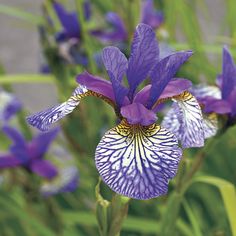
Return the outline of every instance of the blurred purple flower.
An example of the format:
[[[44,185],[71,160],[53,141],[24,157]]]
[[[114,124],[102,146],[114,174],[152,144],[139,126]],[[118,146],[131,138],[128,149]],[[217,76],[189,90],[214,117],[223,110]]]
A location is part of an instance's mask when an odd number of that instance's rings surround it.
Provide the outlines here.
[[[232,57],[226,46],[223,48],[222,67],[222,75],[217,76],[216,83],[217,86],[200,85],[194,87],[193,92],[199,101],[203,106],[203,110],[205,114],[215,113],[220,115],[223,114],[228,114],[229,123],[232,123],[236,117],[236,102],[235,104],[236,96],[236,66],[233,61]]]
[[[20,101],[13,95],[10,93],[4,91],[0,91],[0,121],[4,121],[3,122],[7,121],[11,118],[20,110],[21,110],[22,105]]]
[[[183,116],[181,126],[183,136],[181,140],[184,147],[197,146],[202,146],[204,142],[201,109],[196,100],[187,90],[191,85],[190,81],[183,79],[176,79],[172,80],[181,65],[192,55],[192,51],[182,51],[174,53],[163,59],[159,59],[159,49],[154,32],[150,26],[143,24],[139,24],[136,29],[131,48],[131,55],[129,61],[117,47],[107,47],[103,50],[102,59],[111,82],[85,72],[77,76],[78,86],[68,100],[63,103],[28,117],[27,121],[32,125],[43,131],[47,130],[51,124],[57,121],[73,111],[83,97],[94,96],[104,100],[114,107],[117,116],[120,120],[120,124],[105,133],[96,149],[95,158],[97,168],[105,183],[117,193],[133,198],[142,199],[147,199],[166,194],[169,180],[173,178],[176,174],[182,151],[173,133],[155,123],[157,120],[156,111],[160,104],[169,99],[173,99],[181,103]],[[137,93],[138,86],[149,77],[152,82]],[[124,86],[123,79],[126,74],[129,87]]]
[[[44,159],[44,157],[52,141],[54,140],[58,133],[59,129],[54,129],[46,133],[42,133],[33,139],[29,142],[26,141],[20,132],[19,133],[16,129],[9,126],[4,126],[2,129],[3,131],[13,142],[12,146],[9,149],[10,153],[0,156],[0,169],[15,168],[21,166],[32,172],[36,173],[36,174],[45,178],[50,179],[54,178],[57,174],[57,170],[55,166],[49,161]]]

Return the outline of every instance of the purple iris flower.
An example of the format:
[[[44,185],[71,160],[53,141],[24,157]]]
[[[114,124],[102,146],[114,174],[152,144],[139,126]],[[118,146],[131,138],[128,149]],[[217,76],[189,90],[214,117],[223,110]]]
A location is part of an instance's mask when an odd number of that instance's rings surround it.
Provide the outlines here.
[[[228,125],[235,123],[236,113],[236,102],[235,104],[236,96],[236,66],[231,55],[226,46],[223,48],[222,67],[222,74],[218,75],[216,81],[216,86],[212,85],[208,86],[209,85],[198,85],[193,88],[193,92],[199,101],[199,102],[203,107],[203,112],[208,115],[214,113],[220,115],[227,114],[228,120]]]
[[[125,24],[119,15],[113,12],[109,12],[106,16],[106,21],[111,25],[111,29],[105,30],[101,29],[92,31],[91,33],[98,38],[104,43],[108,43],[113,42],[111,43],[126,41],[128,40],[128,33],[126,29]],[[154,5],[152,0],[143,0],[142,2],[141,13],[141,17],[140,22],[146,24],[150,26],[154,29],[156,29],[162,24],[164,20],[163,13],[154,9]]]
[[[4,91],[0,91],[0,121],[2,121],[4,122],[9,120],[13,116],[20,110],[21,110],[22,105],[20,101],[14,96],[10,93]]]
[[[143,0],[142,3],[141,21],[141,22],[149,25],[154,29],[156,29],[160,27],[160,26],[164,21],[164,16],[162,12],[154,9],[154,5],[153,0]]]
[[[204,140],[202,128],[202,113],[196,99],[186,90],[191,86],[191,82],[184,79],[173,79],[180,66],[192,55],[192,51],[182,51],[174,53],[163,59],[159,59],[159,49],[155,34],[151,27],[145,24],[139,24],[136,29],[131,48],[131,55],[129,61],[117,47],[107,47],[103,50],[102,59],[111,82],[85,72],[77,76],[77,81],[79,85],[67,101],[46,110],[27,117],[27,121],[32,125],[43,131],[47,130],[51,124],[57,121],[73,111],[83,98],[87,96],[95,96],[105,101],[113,107],[120,122],[117,126],[106,132],[96,148],[95,159],[97,168],[103,180],[111,189],[120,194],[137,199],[147,199],[166,194],[169,180],[173,178],[176,174],[182,151],[174,134],[156,123],[157,119],[156,112],[160,104],[169,99],[174,99],[182,104],[185,116],[181,128],[184,132],[183,145],[188,146],[198,146],[203,145]],[[139,87],[147,78],[151,83],[138,91]],[[124,76],[128,82],[128,88],[123,84]]]
[[[33,139],[29,142],[26,141],[20,132],[19,133],[16,129],[9,126],[5,126],[2,128],[3,132],[14,142],[10,148],[10,153],[0,156],[0,169],[15,168],[20,166],[36,174],[45,178],[50,179],[54,178],[58,173],[56,168],[50,161],[43,159],[52,141],[54,140],[58,133],[59,129],[54,129],[46,133],[42,133]]]

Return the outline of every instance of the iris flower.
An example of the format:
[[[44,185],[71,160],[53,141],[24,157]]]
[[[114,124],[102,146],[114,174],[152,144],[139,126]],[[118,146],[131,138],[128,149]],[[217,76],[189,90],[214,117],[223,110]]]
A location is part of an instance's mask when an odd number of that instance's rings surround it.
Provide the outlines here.
[[[224,115],[228,118],[227,125],[231,125],[235,123],[236,113],[236,66],[231,55],[226,46],[223,48],[222,67],[222,73],[217,77],[216,81],[216,85],[198,85],[193,88],[193,92],[197,98],[199,102],[203,107],[203,111],[207,116],[220,115]],[[215,125],[215,134],[217,130],[217,125]]]
[[[77,76],[77,81],[79,85],[75,90],[70,98],[66,102],[52,107],[46,110],[27,117],[28,122],[32,125],[43,131],[48,130],[51,125],[73,111],[79,104],[82,98],[89,96],[94,96],[103,100],[112,106],[119,120],[119,124],[106,132],[96,148],[95,157],[96,166],[103,180],[113,191],[131,198],[142,199],[150,199],[167,193],[169,180],[173,178],[176,174],[181,157],[182,151],[174,134],[156,123],[157,119],[156,112],[160,104],[165,101],[172,98],[180,102],[183,106],[184,117],[182,128],[185,132],[185,139],[182,141],[193,146],[199,146],[203,139],[202,134],[202,116],[200,107],[195,99],[190,93],[186,91],[191,85],[190,81],[183,79],[173,79],[180,66],[192,55],[192,51],[182,51],[174,53],[163,59],[159,60],[159,49],[155,34],[151,27],[145,24],[139,24],[136,28],[131,48],[131,55],[128,61],[124,55],[117,47],[108,47],[104,48],[102,58],[108,75],[111,82],[85,72]],[[150,79],[150,84],[138,91],[139,87],[146,79]],[[123,84],[125,76],[128,82],[128,88]]]
[[[106,15],[106,21],[110,24],[111,28],[109,30],[105,30],[101,29],[92,31],[91,33],[98,38],[103,42],[105,43],[110,42],[114,43],[117,42],[124,42],[128,40],[128,33],[126,29],[125,24],[119,15],[114,12],[108,12]],[[140,22],[149,25],[154,29],[156,29],[163,23],[164,19],[162,12],[158,11],[157,12],[154,8],[153,0],[144,0],[142,1]]]

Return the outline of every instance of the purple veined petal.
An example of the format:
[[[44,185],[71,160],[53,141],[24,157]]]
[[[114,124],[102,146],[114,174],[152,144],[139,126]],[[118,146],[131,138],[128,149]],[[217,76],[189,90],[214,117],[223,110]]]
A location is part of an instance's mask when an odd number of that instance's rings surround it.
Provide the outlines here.
[[[222,81],[222,97],[223,99],[227,99],[233,89],[236,85],[236,67],[233,61],[233,59],[231,55],[226,46],[223,49],[223,56]]]
[[[128,123],[132,125],[137,124],[139,124],[145,126],[150,125],[156,122],[157,121],[157,117],[155,113],[152,111],[145,108],[144,105],[143,105],[139,103],[133,103],[126,106],[123,106],[121,109],[121,113],[123,117],[127,119]]]
[[[78,15],[74,12],[71,13],[67,12],[63,5],[58,3],[59,2],[54,2],[53,5],[55,11],[61,23],[68,38],[79,38],[80,36],[80,29],[79,22],[77,16]]]
[[[23,163],[24,165],[24,161],[19,158],[16,157],[10,154],[5,154],[7,155],[0,155],[0,170],[3,169],[7,168],[11,168],[22,165]]]
[[[126,72],[128,66],[128,62],[125,56],[118,48],[114,47],[106,47],[103,51],[102,56],[103,62],[112,83],[113,90],[114,92],[117,105],[120,106],[122,105],[124,99],[128,92],[128,89],[124,87],[122,83],[122,79],[124,75]]]
[[[42,177],[44,177],[48,179],[50,179],[54,178],[57,174],[58,172],[56,168],[52,163],[47,160],[34,160],[30,163],[29,167],[31,171]]]
[[[42,131],[47,131],[50,127],[53,124],[72,112],[79,104],[81,99],[85,96],[88,91],[88,90],[85,86],[79,85],[74,91],[72,95],[67,101],[63,103],[52,107],[43,111],[39,112],[27,117],[27,122],[31,125],[37,128]]]
[[[156,11],[154,8],[153,0],[144,0],[143,2],[142,0],[142,4],[141,11],[142,9],[141,16],[141,22],[145,24],[149,25],[154,29],[158,28],[163,22],[164,20],[164,16],[162,12],[160,11]]]
[[[36,137],[28,144],[28,148],[30,152],[32,159],[41,158],[43,158],[44,155],[47,151],[50,145],[54,140],[57,136],[60,130],[60,128],[55,128],[45,133],[41,133]]]
[[[204,105],[204,107],[203,111],[206,113],[210,113],[214,112],[218,114],[224,114],[231,113],[232,110],[231,105],[229,102],[221,99],[217,99],[212,97],[206,97],[202,99],[198,99],[200,100],[198,101]]]
[[[190,91],[197,99],[204,99],[204,97],[210,97],[218,99],[221,99],[221,92],[219,88],[215,86],[202,84],[198,84],[200,85],[193,86]]]
[[[192,51],[181,51],[174,53],[163,59],[158,62],[153,69],[151,76],[151,80],[152,88],[151,86],[150,96],[149,100],[147,104],[147,108],[152,108],[152,107],[161,95],[167,85],[173,77],[177,72],[182,64],[193,54]]]
[[[76,167],[72,166],[68,166],[60,169],[58,169],[58,175],[50,181],[44,182],[41,188],[41,191],[42,195],[46,197],[52,195],[65,192],[70,192],[75,191],[79,184],[79,175],[78,170]]]
[[[210,113],[212,114],[203,114],[203,123],[204,137],[205,139],[215,136],[217,132],[218,128],[218,122],[217,117],[215,113]]]
[[[157,63],[159,54],[158,43],[155,36],[155,33],[150,26],[140,23],[136,28],[131,48],[131,55],[129,59],[127,74],[127,77],[130,89],[129,92],[129,99],[132,101],[135,92],[140,83],[148,77],[154,65]]]
[[[160,98],[165,98],[172,97],[178,95],[182,93],[190,88],[192,84],[190,80],[179,78],[175,78],[168,83],[161,95]],[[150,94],[151,85],[147,85],[135,95],[134,100],[134,102],[141,103],[144,105],[146,105],[148,101]]]
[[[105,133],[97,147],[95,155],[96,166],[103,180],[111,189],[117,193],[131,198],[140,199],[148,199],[160,196],[166,194],[168,190],[168,183],[176,174],[178,166],[182,153],[181,149],[178,147],[178,143],[174,135],[165,129],[155,124],[146,127],[129,125],[123,121],[122,123]]]
[[[22,105],[21,103],[16,97],[9,93],[4,91],[1,91],[0,94],[0,102],[1,100],[0,107],[0,120],[7,121],[13,116],[21,109]]]
[[[200,147],[204,145],[203,117],[202,114],[201,109],[195,97],[188,92],[185,92],[181,95],[179,95],[179,98],[174,100],[174,103],[172,107],[173,111],[169,111],[163,120],[162,125],[164,127],[176,135],[176,137],[180,140],[183,147],[184,148],[196,147]]]

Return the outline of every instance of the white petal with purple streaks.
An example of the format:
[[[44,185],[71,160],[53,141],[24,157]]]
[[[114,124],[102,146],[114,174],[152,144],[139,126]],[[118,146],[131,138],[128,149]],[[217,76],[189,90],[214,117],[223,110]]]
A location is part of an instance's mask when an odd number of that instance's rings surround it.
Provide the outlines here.
[[[124,121],[122,123],[107,132],[103,137],[97,147],[95,155],[96,165],[101,176],[105,183],[113,190],[119,194],[138,199],[150,199],[167,193],[169,179],[173,178],[176,174],[178,166],[182,153],[181,149],[178,146],[177,140],[172,133],[161,127],[155,124],[148,126],[130,125]]]
[[[65,102],[61,104],[57,105],[54,106],[46,110],[37,113],[28,117],[27,118],[28,123],[35,127],[36,127],[42,131],[47,131],[50,127],[51,125],[70,113],[78,106],[82,97],[85,96],[85,93],[88,92],[87,88],[84,86],[79,85],[75,90],[70,98]]]

